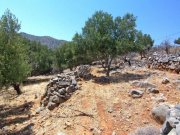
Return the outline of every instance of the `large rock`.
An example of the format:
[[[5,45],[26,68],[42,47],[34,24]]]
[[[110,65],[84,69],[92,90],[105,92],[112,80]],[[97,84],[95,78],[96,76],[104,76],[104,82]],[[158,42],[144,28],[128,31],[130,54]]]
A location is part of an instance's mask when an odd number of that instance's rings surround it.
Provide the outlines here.
[[[177,125],[176,126],[176,135],[180,135],[180,124],[179,124]]]
[[[140,81],[134,81],[133,83],[132,81],[132,86],[140,87],[143,88],[147,88],[145,89],[149,88],[153,88],[157,87],[153,84],[149,83],[145,81],[144,82]]]
[[[179,104],[177,105],[176,106],[171,108],[167,114],[166,116],[166,120],[163,125],[162,128],[162,135],[168,135],[166,134],[171,135],[171,134],[174,135],[172,134],[179,135],[180,135],[180,106]]]
[[[168,111],[169,113],[170,107],[168,105],[164,104],[159,104],[161,105],[156,106],[153,108],[151,114],[152,112],[152,115],[155,119],[156,120],[161,123],[165,122]]]
[[[176,133],[175,129],[173,129],[166,135],[176,135]]]
[[[160,135],[160,130],[158,128],[148,125],[150,126],[144,127],[140,127],[137,129],[136,129],[134,133],[130,134],[131,135]]]

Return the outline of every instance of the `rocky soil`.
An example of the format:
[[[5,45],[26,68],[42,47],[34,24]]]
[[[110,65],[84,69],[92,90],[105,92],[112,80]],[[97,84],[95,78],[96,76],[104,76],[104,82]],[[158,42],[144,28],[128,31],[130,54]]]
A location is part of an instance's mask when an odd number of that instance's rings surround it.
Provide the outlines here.
[[[156,119],[152,113],[153,108],[160,104],[164,104],[177,105],[180,101],[180,78],[179,74],[169,72],[150,69],[143,67],[134,68],[133,66],[118,70],[112,71],[110,79],[107,83],[106,81],[105,74],[102,69],[94,65],[91,70],[93,78],[88,80],[78,79],[77,84],[79,88],[75,90],[69,99],[59,104],[51,111],[46,107],[42,111],[39,107],[41,106],[41,99],[46,88],[49,82],[48,80],[54,76],[42,76],[29,78],[31,83],[22,86],[23,94],[17,97],[11,87],[8,91],[4,90],[0,96],[0,134],[8,134],[12,135],[14,134],[21,135],[19,134],[27,135],[31,134],[40,135],[115,135],[127,135],[134,132],[139,127],[153,126],[161,130],[163,123],[168,121],[169,119],[165,117],[161,119]],[[168,82],[164,83],[162,82],[168,78]],[[105,80],[105,84],[104,82],[100,80]]]

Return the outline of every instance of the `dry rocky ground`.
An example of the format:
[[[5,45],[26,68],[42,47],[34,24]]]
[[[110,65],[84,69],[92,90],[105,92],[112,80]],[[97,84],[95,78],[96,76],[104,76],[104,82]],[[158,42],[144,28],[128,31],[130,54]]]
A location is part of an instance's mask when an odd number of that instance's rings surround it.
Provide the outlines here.
[[[180,91],[178,88],[178,84],[174,82],[180,78],[180,75],[174,73],[144,68],[126,68],[122,70],[114,71],[111,74],[113,82],[106,84],[97,83],[92,79],[88,81],[82,80],[77,82],[81,89],[74,92],[70,99],[60,105],[52,111],[44,110],[37,114],[36,113],[37,108],[40,106],[40,99],[48,83],[48,80],[53,76],[41,76],[28,78],[32,82],[22,86],[23,94],[17,97],[11,88],[7,91],[3,91],[0,96],[0,134],[6,133],[11,135],[15,134],[20,135],[20,134],[50,135],[93,135],[126,135],[132,132],[139,127],[143,127],[148,125],[152,125],[158,128],[162,127],[162,124],[153,119],[151,113],[153,106],[157,104],[159,97],[171,104],[175,104],[180,103]],[[131,85],[133,81],[146,81],[149,83],[154,84],[159,91],[158,94],[148,93],[145,88],[141,88]],[[129,90],[133,89],[136,89],[144,91],[143,97],[138,98],[132,98],[129,94]],[[97,67],[92,67],[92,74],[98,77],[106,75],[102,71],[102,69]],[[162,80],[166,76],[171,82],[167,84],[162,84]]]

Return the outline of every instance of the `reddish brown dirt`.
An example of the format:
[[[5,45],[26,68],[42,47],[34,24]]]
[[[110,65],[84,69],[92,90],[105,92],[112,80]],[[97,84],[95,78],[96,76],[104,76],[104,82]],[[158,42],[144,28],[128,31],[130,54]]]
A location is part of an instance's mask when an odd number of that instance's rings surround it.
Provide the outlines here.
[[[156,95],[145,92],[142,98],[136,99],[131,98],[128,93],[129,90],[135,88],[130,85],[130,83],[135,80],[134,75],[143,75],[147,73],[151,73],[150,77],[144,78],[140,80],[145,80],[156,85],[160,92],[163,93],[169,103],[176,104],[180,102],[180,91],[176,90],[177,85],[172,82],[180,77],[178,74],[162,71],[155,71],[150,69],[143,68],[139,69],[125,69],[121,72],[120,76],[116,75],[117,82],[106,84],[100,84],[96,83],[92,80],[88,81],[80,81],[77,83],[81,86],[81,90],[76,91],[71,98],[52,111],[44,111],[39,114],[35,114],[35,111],[39,105],[40,98],[48,82],[45,80],[50,78],[49,76],[45,76],[30,78],[36,80],[36,79],[43,80],[44,78],[44,82],[38,81],[38,83],[33,83],[22,87],[24,93],[17,97],[11,87],[8,91],[3,91],[0,97],[0,121],[1,119],[0,129],[6,130],[10,134],[21,134],[52,135],[58,135],[58,133],[64,133],[68,135],[110,135],[114,132],[118,135],[126,135],[132,132],[137,128],[149,125],[153,125],[159,128],[161,124],[155,121],[150,114],[151,110],[155,104],[155,101],[151,98]],[[97,72],[101,69],[97,68],[93,68],[92,73],[97,76],[101,76],[105,74]],[[161,84],[162,77],[168,77],[171,82],[165,85]],[[128,78],[129,75],[132,75],[132,78]],[[35,94],[39,98],[35,99]],[[139,88],[137,88],[143,90],[145,89]]]

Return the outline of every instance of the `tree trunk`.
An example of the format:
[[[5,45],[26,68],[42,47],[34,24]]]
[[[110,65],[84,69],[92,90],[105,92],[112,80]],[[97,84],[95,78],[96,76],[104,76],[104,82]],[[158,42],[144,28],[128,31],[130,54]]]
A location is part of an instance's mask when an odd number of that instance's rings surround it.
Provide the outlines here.
[[[111,66],[111,65],[113,58],[110,57],[110,55],[107,62],[107,66],[106,75],[108,78],[110,76]]]
[[[143,56],[142,52],[140,52],[141,59],[142,61]]]
[[[16,91],[18,95],[22,94],[22,92],[20,88],[20,84],[13,84],[14,90]]]
[[[106,76],[109,77],[110,75],[110,68],[109,65],[106,71]]]

